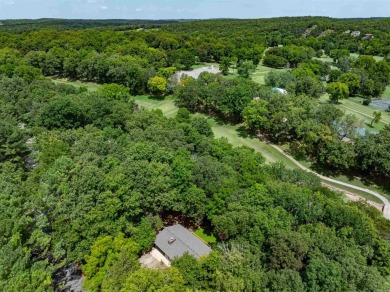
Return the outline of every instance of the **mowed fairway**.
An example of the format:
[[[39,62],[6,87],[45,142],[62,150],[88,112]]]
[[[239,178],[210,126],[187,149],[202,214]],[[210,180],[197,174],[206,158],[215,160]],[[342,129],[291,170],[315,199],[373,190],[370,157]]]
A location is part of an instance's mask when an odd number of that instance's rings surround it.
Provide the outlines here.
[[[244,137],[240,137],[238,130],[239,126],[225,125],[213,125],[212,129],[216,138],[225,138],[234,146],[238,147],[242,146],[246,146],[255,150],[263,155],[268,163],[277,162],[281,162],[285,163],[287,168],[293,169],[298,168],[296,165],[282,154],[266,143],[262,142],[258,138]]]
[[[162,100],[150,98],[150,96],[146,95],[142,96],[133,96],[133,98],[137,105],[141,107],[142,108],[149,110],[153,110],[158,109],[162,111],[165,116],[170,117],[175,117],[178,110],[178,109],[174,103],[174,101],[173,97],[169,96]]]
[[[259,65],[256,69],[254,73],[251,75],[253,80],[258,83],[262,85],[265,85],[265,77],[269,72],[273,70],[276,71],[287,71],[287,69],[276,69],[268,67],[261,65]]]
[[[147,94],[142,96],[133,96],[134,101],[142,108],[144,108],[148,110],[159,109],[163,112],[164,115],[168,117],[173,117],[176,115],[178,108],[174,104],[173,97],[169,96],[162,100],[150,98]],[[96,91],[101,85],[96,83],[76,81],[70,81],[66,79],[54,79],[53,77],[52,81],[56,84],[65,84],[72,85],[78,88],[81,87],[86,87],[90,91]]]
[[[74,81],[70,81],[67,79],[63,79],[49,78],[56,84],[66,84],[71,85],[77,88],[84,87],[85,87],[90,91],[96,91],[101,85],[96,83],[88,82]]]
[[[354,97],[349,98],[340,100],[337,106],[347,114],[353,114],[364,122],[363,126],[366,130],[371,131],[378,131],[382,130],[385,126],[390,124],[390,116],[389,112],[382,110],[372,106],[366,106],[362,104],[362,98]],[[373,112],[376,110],[380,110],[382,113],[382,117],[380,122],[376,124],[373,124],[373,128],[369,126],[373,118]],[[320,98],[320,102],[329,102],[329,95],[325,94]]]

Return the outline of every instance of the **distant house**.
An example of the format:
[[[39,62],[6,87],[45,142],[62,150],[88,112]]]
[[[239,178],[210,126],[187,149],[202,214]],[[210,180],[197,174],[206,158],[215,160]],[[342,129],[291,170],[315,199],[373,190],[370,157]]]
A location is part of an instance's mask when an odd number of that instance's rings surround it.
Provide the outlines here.
[[[372,34],[365,34],[365,35],[362,39],[364,40],[369,39],[373,39],[374,37],[374,35]]]
[[[181,225],[177,224],[169,227],[164,228],[157,236],[155,242],[155,247],[166,257],[170,260],[172,260],[177,257],[181,257],[185,253],[187,252],[197,258],[201,256],[209,254],[212,251],[210,247],[200,239]]]
[[[272,88],[272,91],[277,93],[285,95],[288,94],[288,91],[284,89],[280,88]]]
[[[356,37],[360,36],[361,32],[359,31],[353,31],[351,34],[351,36]]]

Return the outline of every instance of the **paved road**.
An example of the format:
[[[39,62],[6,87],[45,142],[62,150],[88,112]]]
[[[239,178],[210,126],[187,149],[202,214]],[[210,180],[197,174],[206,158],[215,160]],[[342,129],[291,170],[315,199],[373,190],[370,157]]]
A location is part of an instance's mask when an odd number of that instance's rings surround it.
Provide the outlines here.
[[[311,170],[304,166],[292,157],[284,152],[281,148],[271,143],[268,144],[270,145],[289,159],[293,162],[300,168],[304,170],[312,173],[316,175],[323,180],[331,182],[336,184],[345,186],[354,189],[368,193],[378,198],[382,201],[384,205],[383,210],[383,215],[385,218],[390,220],[390,203],[388,199],[382,195],[378,194],[378,193],[368,189],[359,187],[333,179],[330,178],[319,174]]]

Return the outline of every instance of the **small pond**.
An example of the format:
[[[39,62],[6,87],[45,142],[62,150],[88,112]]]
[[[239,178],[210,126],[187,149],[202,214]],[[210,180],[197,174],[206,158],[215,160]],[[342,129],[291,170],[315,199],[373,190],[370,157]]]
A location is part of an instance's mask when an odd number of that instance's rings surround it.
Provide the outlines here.
[[[390,104],[390,99],[379,99],[377,100],[373,100],[370,104],[370,105],[379,109],[386,110],[389,108]]]

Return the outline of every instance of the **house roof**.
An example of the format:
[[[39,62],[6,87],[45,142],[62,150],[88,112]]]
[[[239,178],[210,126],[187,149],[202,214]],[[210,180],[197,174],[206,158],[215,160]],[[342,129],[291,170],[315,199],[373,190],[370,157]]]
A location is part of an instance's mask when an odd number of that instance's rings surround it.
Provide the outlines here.
[[[272,91],[282,94],[288,94],[287,90],[281,88],[277,88],[276,87],[272,88]]]
[[[209,254],[211,252],[211,248],[181,225],[177,224],[166,228],[159,232],[156,238],[155,243],[156,247],[162,251],[168,258],[172,260],[176,257],[180,257],[186,252],[194,256],[195,258],[199,258],[200,256]]]

